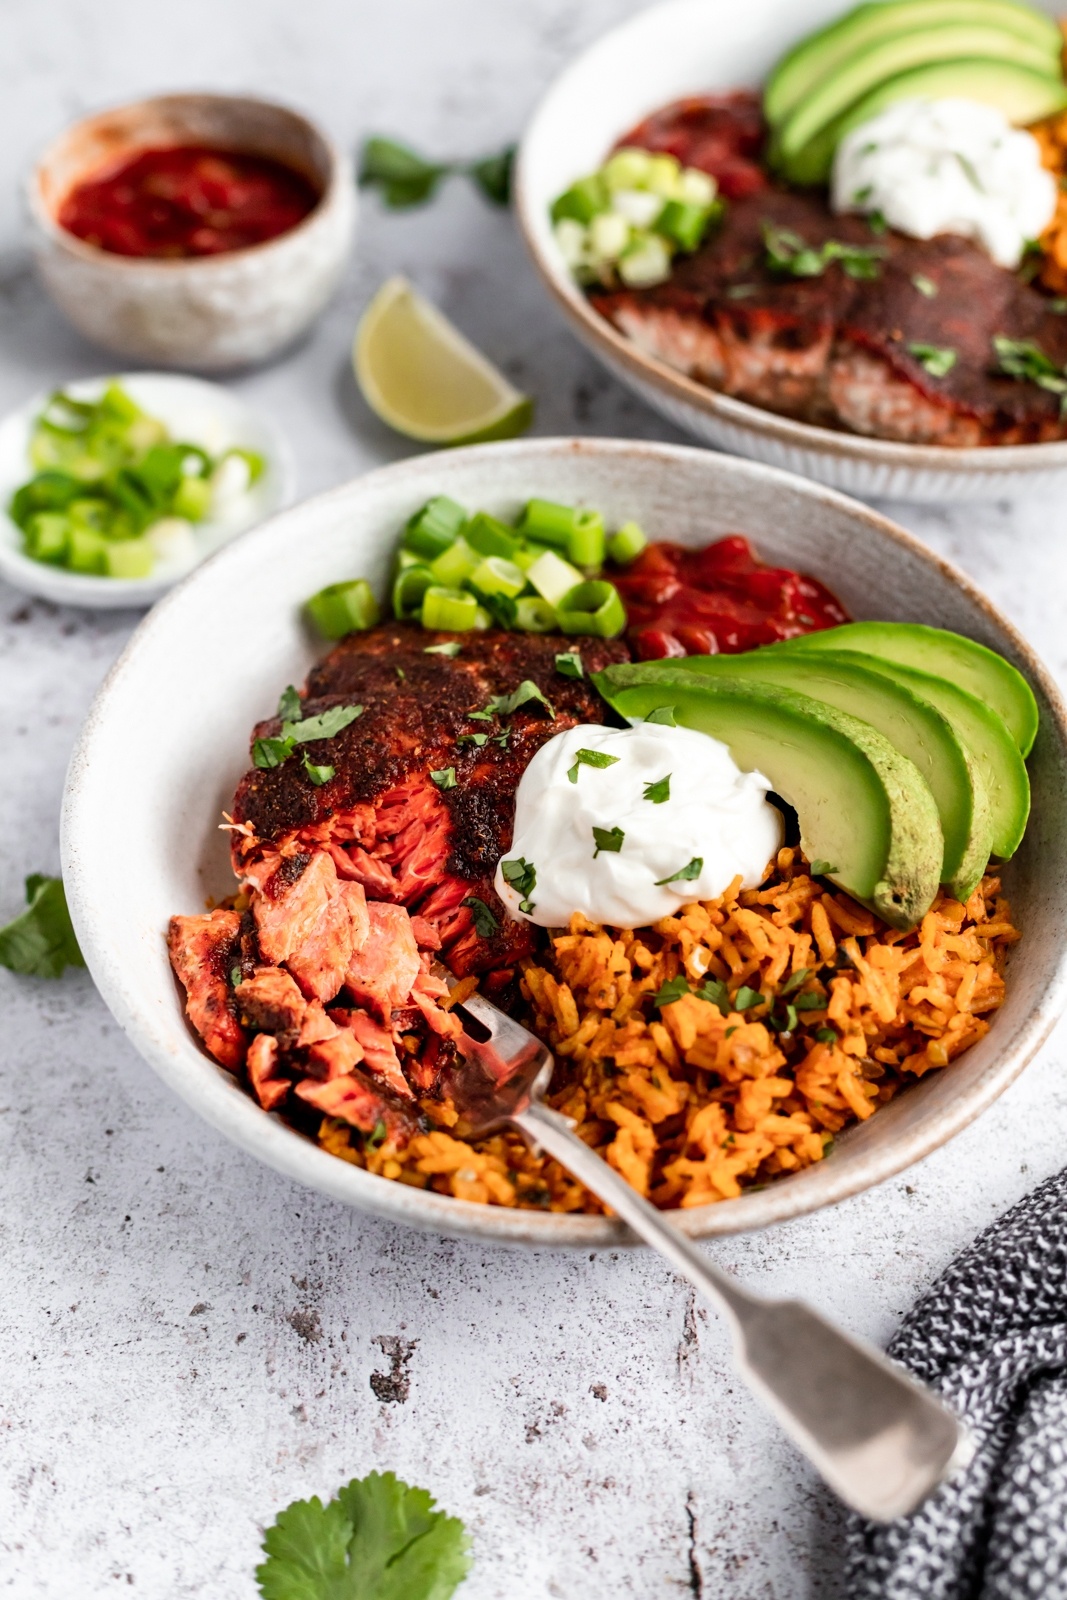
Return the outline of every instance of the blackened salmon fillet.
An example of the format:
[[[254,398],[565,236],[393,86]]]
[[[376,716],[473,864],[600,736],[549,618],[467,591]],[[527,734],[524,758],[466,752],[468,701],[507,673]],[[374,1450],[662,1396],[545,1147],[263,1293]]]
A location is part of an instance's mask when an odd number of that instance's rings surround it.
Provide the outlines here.
[[[590,290],[591,304],[645,352],[721,392],[802,421],[902,442],[958,447],[1043,442],[1067,437],[1060,394],[999,372],[994,337],[1032,342],[1061,370],[1067,362],[1067,319],[1050,299],[964,237],[947,234],[923,242],[891,231],[876,235],[863,217],[834,214],[822,194],[772,191],[732,202],[722,225],[693,255],[678,258],[670,281],[644,290]],[[767,230],[783,230],[816,251],[831,240],[870,253],[874,277],[852,276],[838,260],[811,277],[794,277],[769,263]],[[928,370],[945,366],[930,351],[953,352],[948,371]]]

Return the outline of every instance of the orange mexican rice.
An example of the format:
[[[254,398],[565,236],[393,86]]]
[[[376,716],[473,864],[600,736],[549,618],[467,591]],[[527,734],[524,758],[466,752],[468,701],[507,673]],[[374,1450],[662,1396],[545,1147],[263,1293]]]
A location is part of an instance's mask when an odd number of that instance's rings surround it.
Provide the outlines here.
[[[987,1032],[987,1015],[1002,1004],[1004,952],[1018,937],[997,876],[987,875],[964,906],[941,893],[916,930],[894,931],[812,875],[799,851],[785,848],[762,889],[743,892],[737,881],[717,900],[693,904],[645,929],[622,931],[598,927],[576,914],[543,954],[523,962],[521,983],[527,1020],[554,1052],[557,1064],[547,1102],[576,1121],[580,1136],[636,1187],[663,1208],[705,1205],[822,1159],[840,1130],[873,1114],[906,1084],[950,1062]],[[426,1099],[421,1108],[436,1126],[399,1149],[386,1140],[377,1149],[363,1148],[344,1122],[326,1117],[318,1138],[331,1153],[384,1176],[468,1200],[558,1211],[603,1209],[557,1162],[532,1153],[518,1133],[507,1132],[468,1146],[447,1132],[455,1117],[446,1105]]]

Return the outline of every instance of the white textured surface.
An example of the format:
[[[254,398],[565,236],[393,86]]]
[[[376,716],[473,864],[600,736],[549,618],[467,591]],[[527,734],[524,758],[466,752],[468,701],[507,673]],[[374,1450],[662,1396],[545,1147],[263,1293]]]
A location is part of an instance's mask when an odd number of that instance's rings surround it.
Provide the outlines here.
[[[0,1058],[0,1245],[4,1267],[0,1370],[0,1594],[82,1600],[129,1592],[153,1600],[251,1600],[259,1529],[281,1505],[378,1465],[427,1485],[473,1529],[477,1563],[463,1600],[727,1595],[746,1600],[836,1597],[840,1519],[834,1508],[731,1376],[721,1332],[648,1255],[535,1256],[436,1241],[370,1221],[298,1189],[235,1152],[169,1097],[124,1041],[83,975],[49,985],[0,973],[5,1045]],[[400,132],[428,148],[475,154],[507,138],[563,58],[631,8],[614,0],[392,0],[392,4],[188,0],[180,7],[9,0],[0,62],[0,408],[66,377],[106,371],[106,362],[66,329],[34,283],[22,252],[14,184],[33,148],[78,111],[144,90],[195,86],[256,88],[307,106],[349,144],[364,128]],[[538,431],[666,435],[668,429],[582,355],[537,287],[508,222],[454,185],[433,210],[388,219],[366,205],[360,251],[334,308],[294,358],[235,384],[289,431],[307,492],[405,451],[367,414],[347,378],[346,351],[357,311],[386,272],[404,270],[541,401]],[[716,1245],[715,1256],[769,1292],[806,1294],[856,1331],[884,1340],[916,1293],[973,1232],[1062,1161],[1065,1037],[1062,1030],[1022,1079],[972,1130],[901,1180],[838,1209],[764,1236]],[[57,867],[56,819],[66,757],[93,691],[136,619],[59,611],[0,588],[0,912],[17,909],[23,873]],[[895,508],[902,519],[975,575],[1067,678],[1061,599],[1067,574],[1067,510],[1053,500],[1027,507]],[[382,1379],[394,1360],[411,1382],[405,1402]]]

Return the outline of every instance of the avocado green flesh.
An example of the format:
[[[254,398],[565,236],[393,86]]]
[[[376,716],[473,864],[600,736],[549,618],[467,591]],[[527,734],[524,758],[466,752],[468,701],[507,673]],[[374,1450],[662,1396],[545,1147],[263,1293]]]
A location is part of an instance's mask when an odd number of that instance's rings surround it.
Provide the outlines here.
[[[858,54],[867,51],[884,40],[912,30],[928,29],[955,22],[1000,28],[1023,39],[1044,53],[1049,74],[1056,74],[1063,40],[1052,18],[1008,0],[882,0],[860,6],[800,42],[775,67],[766,84],[763,109],[769,125],[776,129],[809,93]]]
[[[902,930],[915,926],[932,904],[941,878],[943,843],[936,803],[918,769],[865,722],[804,696],[775,686],[722,677],[712,682],[685,671],[655,663],[607,668],[592,679],[600,692],[623,717],[638,719],[661,707],[672,706],[677,722],[723,741],[742,770],[759,770],[799,816],[802,846],[809,859],[828,862],[827,876],[889,924]]]
[[[988,799],[980,776],[946,716],[906,687],[850,659],[823,652],[777,652],[773,648],[729,656],[695,656],[679,660],[676,667],[712,679],[728,676],[771,683],[803,694],[865,721],[914,763],[927,782],[938,809],[944,841],[942,880],[956,899],[966,901],[982,877],[991,853],[991,830]]]
[[[983,59],[995,65],[1012,65],[1051,79],[1056,65],[1042,49],[999,28],[982,27],[969,22],[919,29],[890,37],[849,59],[808,94],[779,129],[779,145],[786,162],[849,108],[900,75],[941,63]]]
[[[1030,753],[1037,732],[1039,716],[1036,699],[1024,677],[1004,657],[964,636],[949,631],[919,624],[863,621],[808,634],[787,642],[786,649],[822,652],[858,651],[943,677],[976,696],[1002,717],[1024,758]]]
[[[825,182],[829,177],[838,143],[854,128],[866,122],[893,103],[907,99],[965,98],[996,106],[1013,125],[1025,126],[1061,111],[1067,104],[1067,89],[1062,78],[1040,74],[1006,60],[970,59],[938,63],[905,71],[883,83],[848,107],[839,117],[824,125],[803,147],[790,154],[784,148],[784,136],[779,142],[779,167],[787,178],[797,183],[810,184]]]
[[[1004,860],[1011,858],[1021,841],[1029,814],[1030,792],[1025,762],[1001,717],[973,695],[946,679],[865,654],[856,658],[870,669],[894,679],[939,709],[955,727],[958,736],[971,755],[988,796],[992,852]]]

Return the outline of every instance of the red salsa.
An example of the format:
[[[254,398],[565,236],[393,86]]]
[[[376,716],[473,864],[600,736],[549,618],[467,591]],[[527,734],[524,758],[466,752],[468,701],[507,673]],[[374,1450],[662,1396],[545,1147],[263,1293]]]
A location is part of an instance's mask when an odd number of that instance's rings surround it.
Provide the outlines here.
[[[757,560],[746,538],[731,535],[697,551],[663,541],[650,544],[626,570],[611,575],[624,601],[628,616],[627,638],[637,660],[648,660],[695,654],[738,653],[763,645],[845,623],[850,616],[820,581],[786,568],[771,567]]]
[[[59,225],[86,242],[111,253],[136,257],[176,258],[212,255],[242,249],[269,240],[294,228],[316,205],[320,196],[308,178],[270,157],[194,146],[145,149],[78,184],[66,195],[59,212]]]
[[[674,102],[649,116],[619,141],[619,146],[640,147],[654,152],[674,155],[682,165],[704,170],[717,180],[719,192],[728,199],[739,199],[765,190],[769,184],[763,164],[765,129],[759,94],[747,90],[723,94],[693,97]]]

